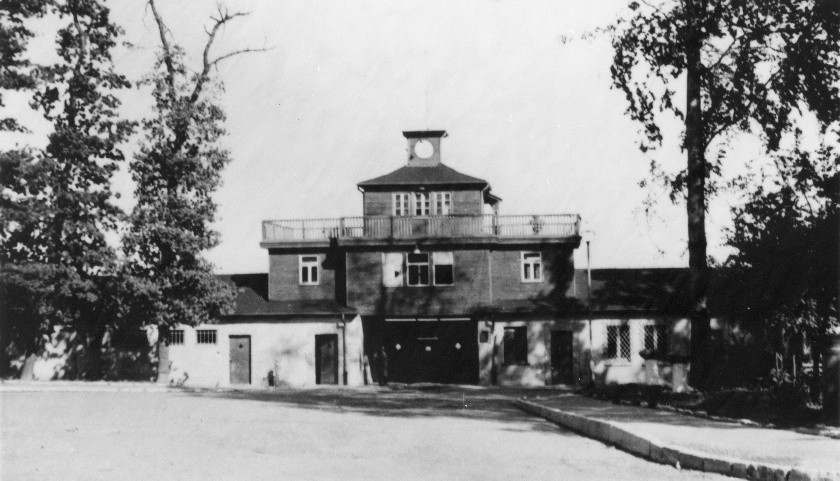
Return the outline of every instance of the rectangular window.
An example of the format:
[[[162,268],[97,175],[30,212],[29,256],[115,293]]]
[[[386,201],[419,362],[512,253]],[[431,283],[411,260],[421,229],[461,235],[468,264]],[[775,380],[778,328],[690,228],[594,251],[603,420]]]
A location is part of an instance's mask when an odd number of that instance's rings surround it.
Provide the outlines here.
[[[517,327],[504,327],[503,345],[504,365],[527,365],[527,326],[519,326]]]
[[[184,345],[184,330],[169,330],[169,345]]]
[[[196,330],[197,340],[197,344],[216,344],[217,341],[216,330]]]
[[[407,253],[408,283],[409,286],[425,286],[429,285],[429,255],[425,253],[416,254],[412,253]]]
[[[522,270],[521,273],[522,275],[521,280],[524,282],[541,282],[543,278],[541,254],[540,252],[522,252],[521,257]]]
[[[451,193],[447,192],[437,192],[432,195],[434,195],[434,199],[435,215],[449,215],[451,212]]]
[[[383,285],[386,287],[400,287],[404,285],[404,269],[403,265],[404,255],[403,253],[383,253]]]
[[[612,326],[607,326],[607,345],[605,357],[609,359],[621,359],[630,360],[631,355],[630,340],[630,331],[628,325],[614,325]]]
[[[393,196],[393,216],[406,216],[410,215],[409,197],[409,193],[394,193]]]
[[[453,285],[454,279],[453,252],[433,252],[434,285]]]
[[[305,255],[299,257],[299,285],[319,285],[319,255]]]
[[[430,206],[429,193],[418,192],[414,194],[414,212],[416,216],[428,216],[430,211]]]
[[[646,325],[644,328],[644,350],[651,352],[657,352],[663,354],[667,352],[667,325]]]

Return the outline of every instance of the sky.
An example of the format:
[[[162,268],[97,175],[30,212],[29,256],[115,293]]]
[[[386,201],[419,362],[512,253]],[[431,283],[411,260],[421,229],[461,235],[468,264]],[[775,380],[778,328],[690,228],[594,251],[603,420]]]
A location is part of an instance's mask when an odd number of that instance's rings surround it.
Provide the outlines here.
[[[528,0],[409,0],[400,2],[304,0],[229,0],[224,4],[232,11],[251,12],[229,25],[215,43],[215,54],[248,47],[269,47],[269,51],[236,56],[222,63],[215,73],[226,84],[220,100],[228,116],[225,143],[233,159],[223,174],[223,185],[214,196],[219,207],[215,227],[221,234],[221,244],[206,255],[220,273],[267,272],[269,256],[259,247],[262,220],[360,216],[363,199],[355,184],[402,167],[407,161],[405,130],[447,130],[441,149],[443,163],[461,172],[487,180],[502,199],[501,214],[579,213],[585,240],[590,240],[592,268],[687,266],[685,207],[673,204],[664,191],[639,188],[653,158],[672,170],[685,164],[685,154],[678,148],[680,125],[674,119],[663,124],[666,141],[661,149],[644,155],[638,148],[639,127],[626,116],[624,95],[610,86],[610,39],[577,40],[580,34],[613,21],[627,2],[616,0]],[[144,0],[110,0],[113,20],[125,29],[124,42],[115,55],[117,70],[135,82],[151,69],[158,43],[156,26]],[[174,42],[182,45],[197,70],[215,1],[157,0]],[[710,254],[725,257],[722,232],[729,224],[732,195],[711,202],[707,226]],[[13,96],[8,103],[33,130],[28,136],[0,137],[0,148],[17,142],[40,146],[49,127],[27,110],[25,99]],[[125,116],[139,119],[148,113],[149,92],[142,89],[123,94]],[[41,35],[32,41],[33,55],[48,58],[53,45],[55,23],[48,19],[38,26]],[[129,211],[133,203],[131,178],[124,169],[115,179],[119,205]],[[756,155],[756,145],[743,141],[732,154],[743,159]],[[586,267],[584,245],[575,254],[576,267]],[[646,212],[644,199],[654,198],[654,210]]]

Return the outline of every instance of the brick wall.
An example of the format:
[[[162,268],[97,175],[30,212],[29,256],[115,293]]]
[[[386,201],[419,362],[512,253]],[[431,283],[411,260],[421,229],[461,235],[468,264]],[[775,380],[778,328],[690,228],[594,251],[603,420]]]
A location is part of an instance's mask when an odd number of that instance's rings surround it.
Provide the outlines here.
[[[524,283],[521,279],[521,247],[515,247],[491,252],[484,248],[454,250],[454,286],[422,286],[384,287],[382,279],[382,252],[348,252],[347,257],[347,302],[363,315],[407,316],[420,315],[436,316],[463,315],[489,308],[491,294],[489,258],[492,258],[492,294],[494,304],[500,305],[508,301],[544,300],[559,299],[571,294],[570,286],[573,274],[572,251],[566,248],[542,249],[544,274],[542,283]]]
[[[326,251],[308,253],[269,253],[269,282],[268,295],[270,300],[295,300],[336,299],[336,272],[335,267],[331,267],[329,261],[325,266]],[[314,255],[319,255],[319,273],[320,283],[316,285],[299,285],[299,255]]]
[[[451,192],[453,205],[452,213],[460,215],[477,215],[482,213],[482,196],[480,190],[460,191],[440,190],[430,189],[429,193],[438,191]],[[363,197],[363,211],[365,216],[388,216],[393,215],[393,192],[364,192]],[[412,192],[410,189],[398,191],[401,192]]]

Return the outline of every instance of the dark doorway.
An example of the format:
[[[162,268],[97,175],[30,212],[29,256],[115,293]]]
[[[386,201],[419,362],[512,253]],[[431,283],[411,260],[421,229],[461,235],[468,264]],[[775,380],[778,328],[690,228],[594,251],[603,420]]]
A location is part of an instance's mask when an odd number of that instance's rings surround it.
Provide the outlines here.
[[[574,384],[573,369],[574,360],[573,351],[573,333],[570,331],[564,331],[556,330],[551,332],[550,345],[551,367],[551,378],[553,384]]]
[[[426,382],[460,384],[477,384],[479,379],[477,322],[470,320],[440,320],[418,321],[411,320],[402,322],[388,321],[381,321],[369,327],[381,333],[371,347],[377,349],[377,342],[385,346],[389,365],[389,380],[408,383]]]
[[[316,384],[338,384],[338,334],[315,335],[316,371]]]
[[[229,336],[230,350],[230,384],[251,384],[251,340],[250,336],[245,335]]]

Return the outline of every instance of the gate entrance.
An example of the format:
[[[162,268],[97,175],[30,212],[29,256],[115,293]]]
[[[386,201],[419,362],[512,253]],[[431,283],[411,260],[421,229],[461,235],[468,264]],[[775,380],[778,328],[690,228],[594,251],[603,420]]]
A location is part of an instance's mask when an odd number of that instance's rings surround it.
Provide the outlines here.
[[[381,328],[381,345],[385,346],[389,367],[389,381],[412,383],[425,382],[459,384],[477,384],[479,379],[477,322],[470,320],[435,320],[384,321],[376,324]],[[372,346],[371,356],[379,346]]]

